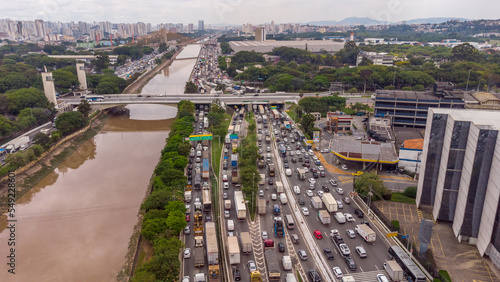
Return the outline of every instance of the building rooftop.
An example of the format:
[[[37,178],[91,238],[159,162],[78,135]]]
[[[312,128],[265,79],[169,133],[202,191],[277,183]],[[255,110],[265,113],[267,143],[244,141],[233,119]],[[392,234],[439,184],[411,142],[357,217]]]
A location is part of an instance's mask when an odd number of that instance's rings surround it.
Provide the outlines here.
[[[307,50],[313,52],[319,52],[323,50],[330,52],[337,52],[344,47],[344,43],[340,42],[329,41],[323,40],[298,40],[294,41],[229,41],[230,46],[235,52],[244,51],[253,51],[261,53],[265,53],[270,52],[275,48],[282,47],[289,47],[301,49],[305,50],[307,45]]]
[[[471,95],[478,100],[480,104],[486,104],[489,102],[497,103],[500,102],[500,99],[495,96],[494,95],[487,92],[478,92]]]
[[[373,141],[357,141],[349,140],[348,143],[346,139],[340,138],[335,138],[330,141],[330,148],[332,153],[343,159],[351,161],[374,162],[386,163],[393,164],[398,162],[398,157],[392,143],[384,143]]]
[[[470,121],[478,127],[485,128],[485,127],[496,130],[500,130],[500,111],[496,110],[491,110],[469,109],[460,109],[438,108],[431,108],[432,112],[436,114],[436,113],[447,114],[455,120],[462,121]]]
[[[418,138],[420,139],[415,139],[405,140],[404,143],[404,148],[407,149],[415,149],[422,150],[423,148],[424,139],[422,138]]]

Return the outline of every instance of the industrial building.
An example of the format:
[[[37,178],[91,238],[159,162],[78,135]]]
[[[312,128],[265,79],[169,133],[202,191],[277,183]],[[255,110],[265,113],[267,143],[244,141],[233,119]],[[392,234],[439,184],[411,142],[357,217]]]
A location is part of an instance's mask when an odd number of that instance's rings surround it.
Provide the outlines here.
[[[268,40],[264,41],[229,41],[230,46],[235,52],[246,51],[254,51],[260,53],[265,53],[272,52],[274,48],[283,47],[288,47],[300,49],[309,51],[314,53],[318,53],[324,50],[330,53],[334,53],[339,51],[344,47],[344,43],[342,42],[327,41],[317,40],[307,40],[285,41],[277,41]]]
[[[438,82],[434,86],[434,91],[409,91],[387,90],[377,90],[375,98],[375,116],[388,116],[392,117],[392,122],[394,126],[418,127],[426,127],[428,108],[465,108],[465,104],[471,102],[476,102],[475,98],[469,94],[459,90],[454,90],[454,84]]]
[[[328,130],[330,130],[335,133],[346,133],[350,131],[351,131],[352,122],[353,118],[349,115],[343,115],[333,112],[327,112],[327,120],[326,125]]]
[[[500,141],[498,132],[500,128],[500,112],[490,110],[430,108],[428,114],[423,149],[421,169],[417,194],[417,208],[423,205],[432,207],[435,220],[452,222],[452,229],[458,241],[476,245],[481,255],[488,255],[498,268],[500,264]]]
[[[358,66],[362,61],[365,57],[371,61],[375,65],[393,66],[393,63],[394,57],[385,53],[370,52],[360,51],[357,57],[356,66]]]
[[[419,138],[417,139],[413,139],[405,140],[402,147],[399,150],[399,160],[398,167],[410,172],[417,174],[420,172],[421,157],[423,146],[424,138]]]
[[[255,30],[255,41],[265,41],[266,39],[265,31],[264,27],[257,27]]]

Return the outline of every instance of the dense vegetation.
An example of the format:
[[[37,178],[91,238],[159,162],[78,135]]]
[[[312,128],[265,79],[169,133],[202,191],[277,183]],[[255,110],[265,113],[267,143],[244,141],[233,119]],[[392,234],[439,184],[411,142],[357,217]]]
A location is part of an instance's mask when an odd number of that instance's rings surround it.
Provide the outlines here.
[[[246,51],[238,52],[232,58],[232,62],[227,70],[224,57],[219,58],[219,66],[236,80],[242,80],[246,82],[261,82],[272,91],[304,92],[324,91],[329,89],[330,83],[335,82],[342,88],[351,92],[372,91],[379,89],[399,89],[420,91],[430,88],[435,81],[450,81],[458,88],[465,89],[468,83],[469,89],[490,90],[494,87],[500,86],[500,55],[492,50],[491,54],[480,52],[467,43],[459,45],[455,48],[396,45],[356,46],[349,42],[335,55],[325,53],[313,54],[309,51],[286,47],[275,48],[272,54],[280,57],[279,62],[266,62],[261,54]],[[368,60],[364,60],[360,66],[354,67],[357,56],[361,50],[368,51],[382,51],[390,53],[400,59],[391,67],[374,65]],[[240,74],[235,70],[244,70]]]
[[[183,171],[188,162],[187,157],[191,147],[190,142],[183,140],[192,133],[193,129],[195,106],[191,101],[180,101],[178,105],[178,112],[165,146],[161,153],[161,159],[154,172],[153,191],[146,199],[140,208],[145,212],[141,233],[144,238],[152,244],[154,251],[152,259],[138,267],[135,271],[132,281],[177,281],[179,277],[180,264],[179,251],[183,244],[179,239],[179,234],[187,224],[185,220],[185,207],[183,201],[183,193],[187,179]]]

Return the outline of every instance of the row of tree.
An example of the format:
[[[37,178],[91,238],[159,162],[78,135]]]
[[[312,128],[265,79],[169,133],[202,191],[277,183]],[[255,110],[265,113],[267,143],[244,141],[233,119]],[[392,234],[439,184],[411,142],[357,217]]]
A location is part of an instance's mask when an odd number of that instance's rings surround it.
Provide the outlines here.
[[[193,132],[195,105],[188,101],[182,101],[178,103],[178,112],[165,146],[161,154],[161,159],[154,172],[153,191],[146,199],[141,206],[141,210],[145,211],[141,232],[142,236],[153,245],[154,253],[152,258],[138,267],[135,271],[132,281],[177,281],[179,277],[180,266],[179,251],[183,245],[179,238],[180,233],[186,225],[185,214],[186,209],[182,200],[187,179],[183,172],[188,162],[187,157],[191,147],[190,143],[184,139]]]

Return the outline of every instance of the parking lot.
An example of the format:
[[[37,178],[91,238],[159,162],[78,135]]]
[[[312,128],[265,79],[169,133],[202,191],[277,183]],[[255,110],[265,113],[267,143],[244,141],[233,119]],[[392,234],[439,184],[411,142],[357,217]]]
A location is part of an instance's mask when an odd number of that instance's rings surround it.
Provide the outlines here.
[[[434,225],[429,249],[432,249],[438,268],[447,270],[453,281],[473,281],[477,282],[486,281],[500,281],[498,274],[498,270],[492,265],[488,258],[481,258],[476,247],[472,245],[458,243],[451,228],[451,223],[443,222]],[[421,218],[434,220],[430,210],[417,209],[416,205],[403,203],[384,201],[379,201],[374,204],[391,220],[398,220],[400,223],[400,233],[410,235],[411,241],[418,242],[418,232]],[[419,246],[417,246],[414,251],[418,250]]]

